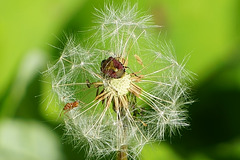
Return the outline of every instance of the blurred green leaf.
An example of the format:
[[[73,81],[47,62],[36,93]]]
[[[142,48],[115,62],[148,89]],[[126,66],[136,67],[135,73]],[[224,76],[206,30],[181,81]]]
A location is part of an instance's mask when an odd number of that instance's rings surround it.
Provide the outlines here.
[[[233,48],[237,46],[237,41],[236,34],[237,30],[235,29],[237,13],[236,0],[220,0],[222,1],[214,0],[213,1],[203,0],[199,1],[193,0],[180,1],[176,0],[171,1],[165,0],[159,0],[161,1],[152,0],[153,8],[155,15],[156,22],[164,20],[164,29],[166,26],[170,38],[173,42],[174,46],[176,50],[177,57],[182,58],[189,53],[191,57],[187,65],[190,70],[198,74],[199,82],[206,78],[222,65],[223,62],[228,60],[233,53]],[[163,17],[162,19],[158,19],[159,17]]]
[[[31,50],[37,48],[41,47],[45,48],[55,37],[51,34],[56,34],[63,25],[82,5],[81,4],[86,0],[62,0],[58,1],[38,0],[35,1],[27,0],[20,1],[16,0],[9,1],[0,1],[0,66],[1,70],[0,87],[0,98],[11,83],[12,79],[16,74],[17,68],[23,56]]]
[[[202,153],[201,152],[199,153],[189,153],[191,154],[189,160],[213,160]]]
[[[33,50],[24,56],[22,61],[18,68],[17,73],[12,86],[7,97],[3,102],[2,106],[0,109],[0,117],[2,117],[13,116],[19,106],[19,104],[25,95],[27,90],[28,85],[29,85],[32,80],[38,73],[38,71],[44,66],[42,65],[46,63],[46,57],[44,53],[41,52],[43,51],[37,50]]]
[[[169,145],[163,142],[159,144],[146,145],[143,150],[142,153],[142,160],[183,160]]]
[[[63,160],[64,156],[61,151],[61,145],[57,136],[48,128],[44,125],[40,123],[35,121],[13,120],[5,120],[0,122],[0,159],[3,160]]]
[[[229,142],[225,143],[218,144],[215,150],[215,155],[224,159],[240,159],[240,139],[238,138],[239,139],[235,139]]]

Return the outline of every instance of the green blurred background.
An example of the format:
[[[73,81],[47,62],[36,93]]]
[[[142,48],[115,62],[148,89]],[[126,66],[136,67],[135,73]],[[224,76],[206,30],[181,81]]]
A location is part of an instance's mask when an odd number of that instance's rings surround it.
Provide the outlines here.
[[[164,26],[161,30],[173,43],[177,57],[181,60],[187,55],[191,55],[186,67],[197,74],[193,87],[193,96],[196,101],[193,105],[189,106],[189,119],[191,127],[181,130],[181,135],[174,136],[159,144],[150,145],[145,147],[142,153],[142,159],[149,160],[240,160],[240,44],[240,15],[240,0],[149,0],[144,2],[139,2],[139,9],[154,15],[154,19],[157,24]],[[66,35],[77,34],[80,39],[84,38],[80,33],[92,26],[94,7],[103,8],[103,1],[95,0],[16,0],[0,0],[0,7],[0,135],[0,160],[63,160],[84,159],[84,152],[67,143],[62,136],[63,132],[57,113],[50,108],[46,109],[48,93],[48,88],[40,72],[46,70],[47,63],[52,62],[59,56],[59,48],[63,48]]]

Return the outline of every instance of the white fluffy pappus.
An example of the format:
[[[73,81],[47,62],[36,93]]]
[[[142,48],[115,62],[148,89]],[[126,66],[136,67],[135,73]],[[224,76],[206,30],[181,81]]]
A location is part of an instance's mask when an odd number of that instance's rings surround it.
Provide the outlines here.
[[[137,5],[133,6],[123,2],[121,6],[108,5],[102,10],[96,9],[96,14],[95,25],[92,29],[93,35],[86,40],[86,44],[76,44],[74,40],[70,38],[57,62],[46,71],[47,75],[51,76],[52,91],[56,94],[61,104],[69,104],[63,108],[66,133],[71,139],[75,145],[87,149],[88,153],[86,158],[101,158],[107,156],[116,157],[119,159],[136,159],[139,155],[145,144],[153,142],[157,140],[163,140],[166,134],[169,136],[182,127],[188,126],[185,106],[192,102],[188,96],[189,86],[189,73],[184,68],[186,62],[178,63],[173,55],[174,50],[171,45],[165,41],[161,41],[159,37],[156,33],[159,26],[155,25],[152,20],[152,16],[145,14],[137,10]],[[72,104],[77,101],[76,105]]]

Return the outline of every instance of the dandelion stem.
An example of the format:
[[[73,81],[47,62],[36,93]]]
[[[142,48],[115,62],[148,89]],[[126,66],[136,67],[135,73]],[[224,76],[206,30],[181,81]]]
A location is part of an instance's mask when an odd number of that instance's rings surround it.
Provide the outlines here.
[[[126,140],[127,142],[127,128],[126,117],[126,113],[123,108],[124,106],[124,104],[121,104],[123,105],[119,108],[120,116],[119,118],[122,123],[122,132],[120,132],[121,135],[120,136],[118,140],[119,140],[121,145],[120,147],[120,151],[118,151],[117,155],[116,159],[117,158],[116,160],[126,160],[128,159]]]
[[[121,152],[120,150],[117,156],[117,160],[127,160],[127,145],[122,145],[121,148]]]

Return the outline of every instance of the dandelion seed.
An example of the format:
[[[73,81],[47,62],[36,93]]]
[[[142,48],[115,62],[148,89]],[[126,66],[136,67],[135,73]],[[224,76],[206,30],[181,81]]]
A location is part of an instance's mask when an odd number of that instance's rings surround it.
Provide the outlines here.
[[[88,148],[88,153],[87,158],[95,157],[99,158],[110,155],[119,159],[136,159],[145,144],[150,143],[156,140],[163,140],[167,130],[170,135],[181,127],[189,126],[186,120],[186,113],[184,106],[189,103],[187,78],[189,73],[183,68],[184,64],[178,64],[173,55],[171,46],[167,43],[154,38],[154,28],[160,27],[153,24],[151,17],[138,11],[136,5],[132,6],[125,2],[120,6],[106,5],[104,10],[96,10],[96,14],[97,18],[94,33],[87,41],[88,47],[78,44],[74,44],[74,40],[70,39],[56,64],[49,68],[47,72],[52,78],[52,88],[59,98],[62,103],[66,104],[64,108],[66,117],[65,120],[66,135],[71,136],[74,143]],[[90,46],[90,42],[94,42]]]

